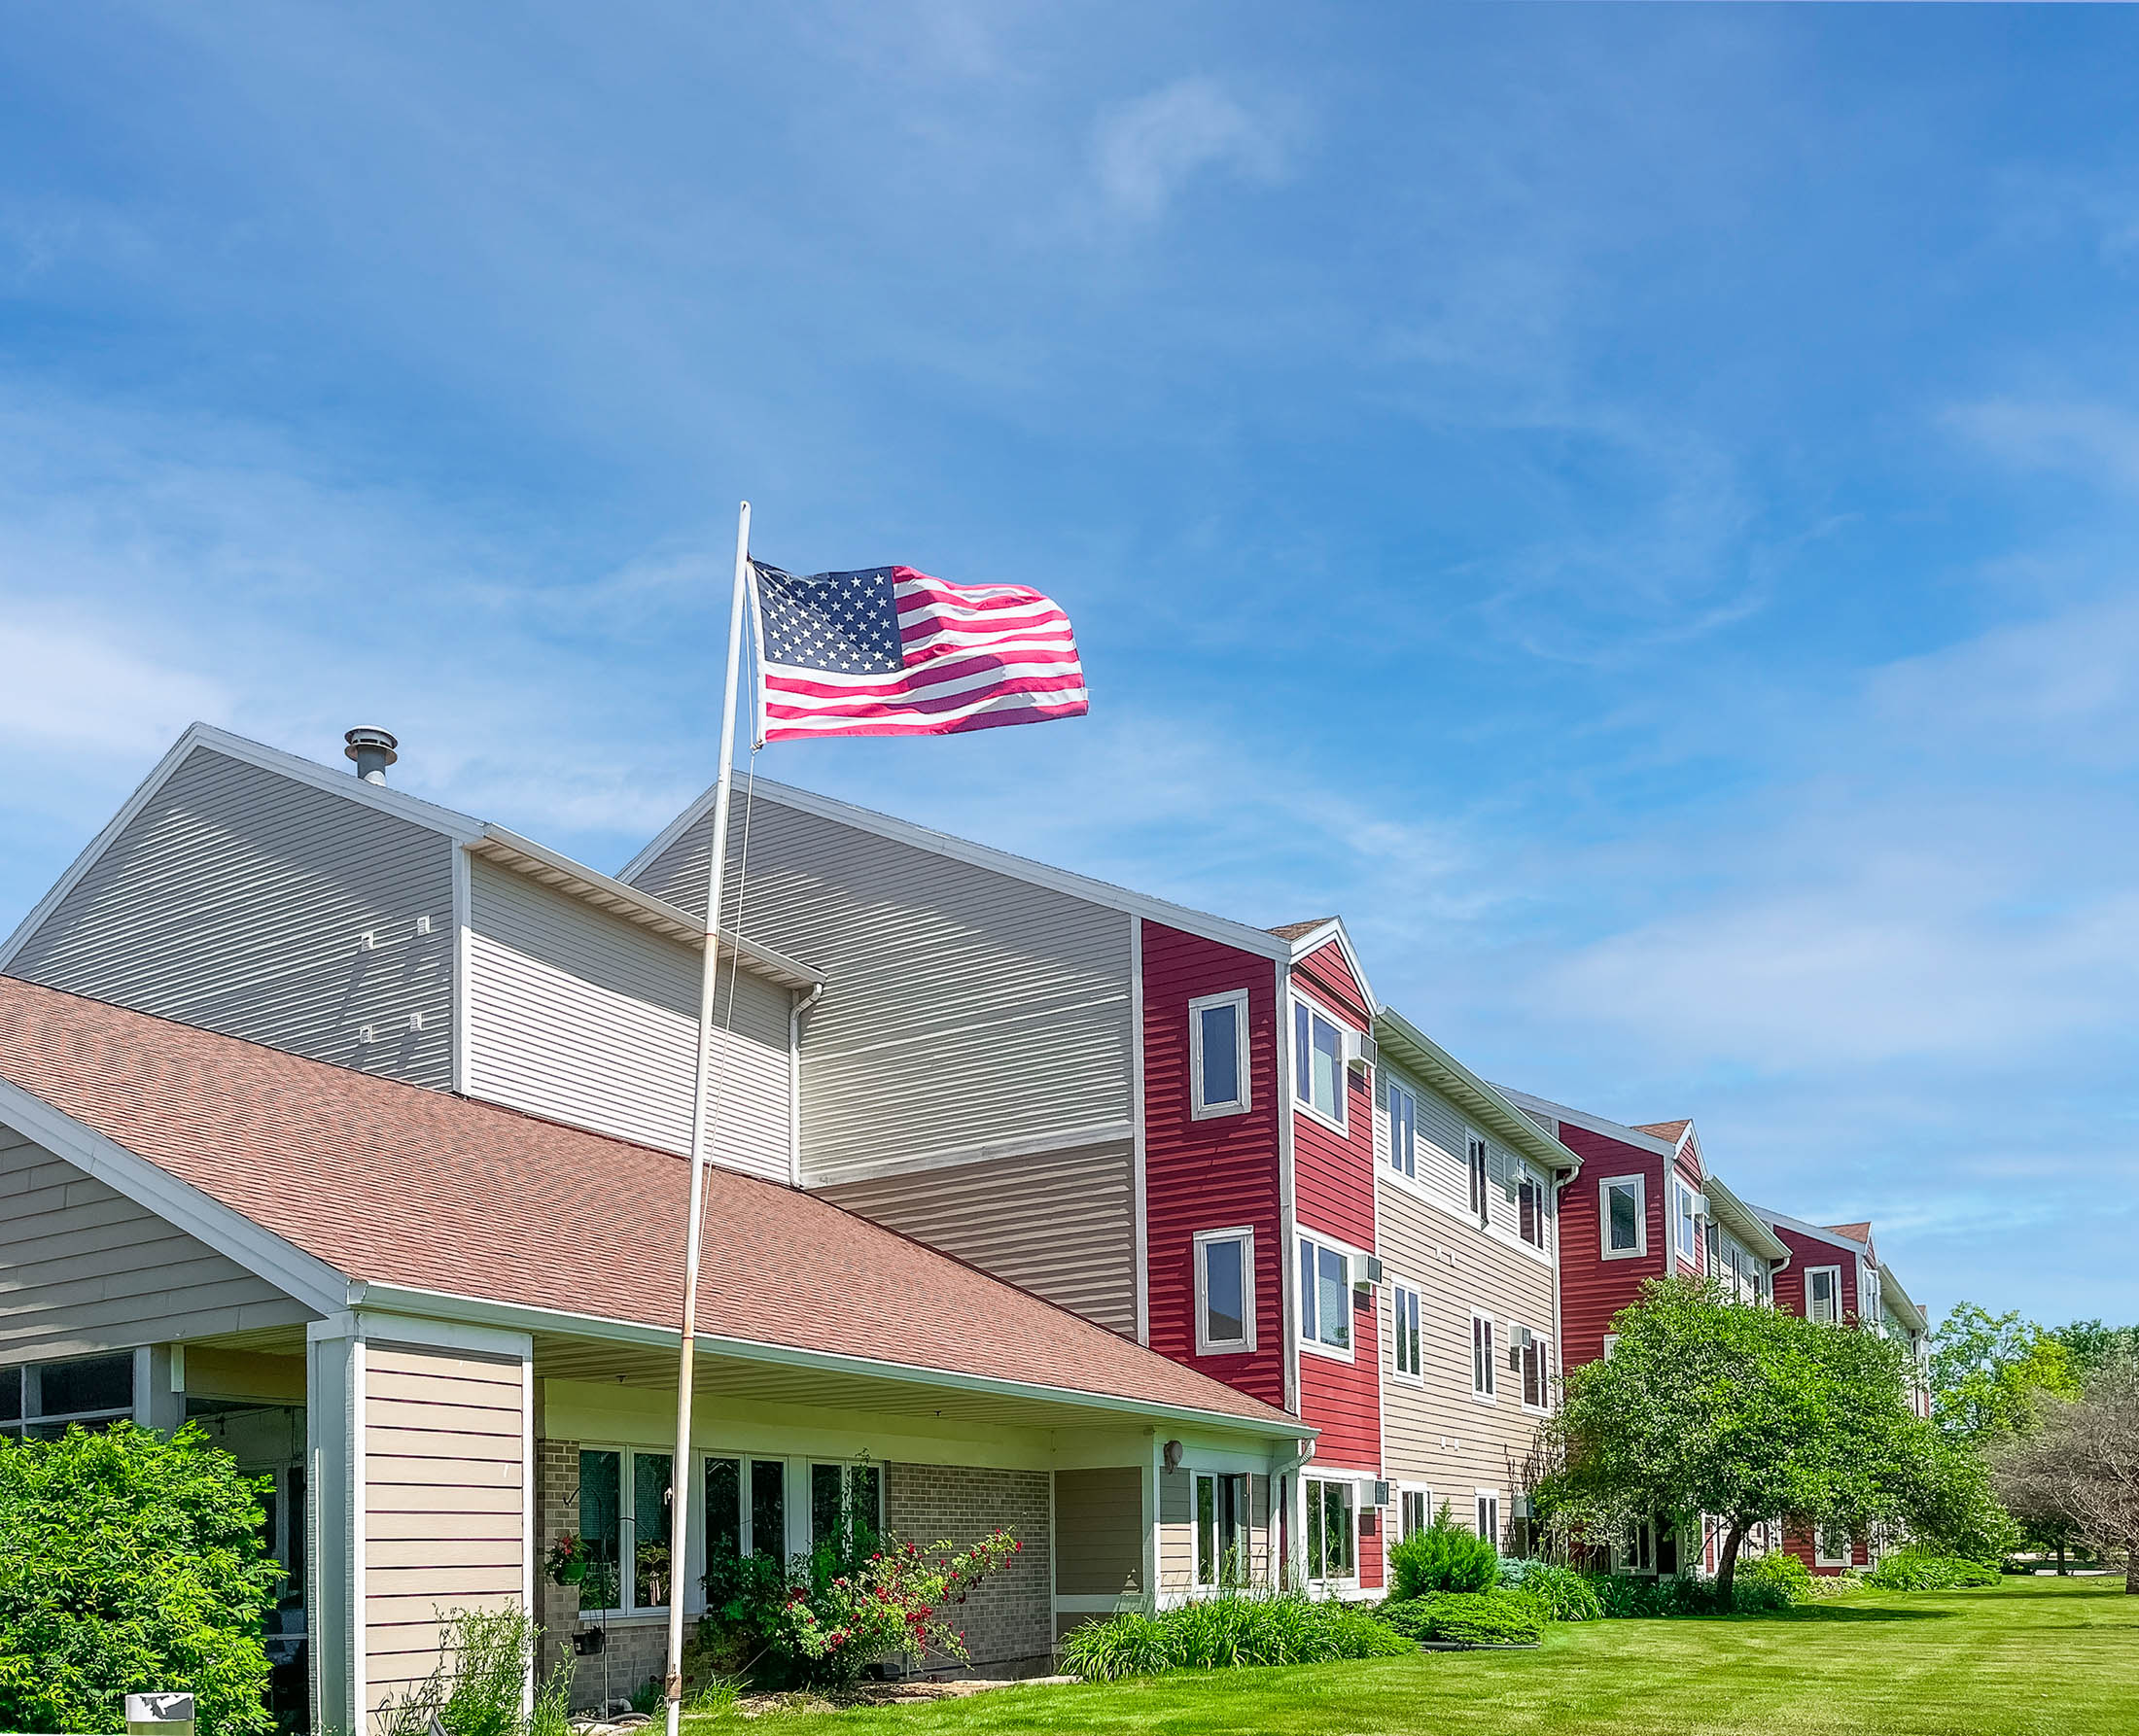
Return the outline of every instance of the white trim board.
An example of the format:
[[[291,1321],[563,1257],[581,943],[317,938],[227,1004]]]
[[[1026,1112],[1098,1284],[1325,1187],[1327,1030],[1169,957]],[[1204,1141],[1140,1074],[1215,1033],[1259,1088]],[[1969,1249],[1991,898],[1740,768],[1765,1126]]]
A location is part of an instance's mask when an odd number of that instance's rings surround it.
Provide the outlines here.
[[[1676,1145],[1623,1124],[1561,1104],[1511,1087],[1492,1085],[1492,1089],[1514,1105],[1534,1110],[1599,1134],[1666,1158],[1675,1158]]]
[[[347,1306],[351,1284],[347,1276],[258,1225],[254,1221],[9,1080],[0,1079],[0,1119],[49,1150],[322,1315],[333,1313]]]
[[[991,871],[1100,906],[1149,920],[1256,955],[1290,962],[1291,944],[1255,926],[1195,910],[951,835],[760,777],[756,780],[756,798]],[[617,878],[628,883],[710,811],[716,795],[710,789],[699,796],[624,867]]]
[[[1291,948],[1290,962],[1295,966],[1335,939],[1372,1017],[1381,1013],[1383,1004],[1373,989],[1342,918],[1333,917],[1298,940],[1288,943]]]

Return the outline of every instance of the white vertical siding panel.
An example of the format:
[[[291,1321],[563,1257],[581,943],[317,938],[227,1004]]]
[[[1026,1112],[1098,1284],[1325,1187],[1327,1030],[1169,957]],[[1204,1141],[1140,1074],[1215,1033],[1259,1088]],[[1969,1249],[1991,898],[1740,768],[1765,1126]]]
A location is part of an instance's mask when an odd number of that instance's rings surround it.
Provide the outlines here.
[[[688,1150],[702,958],[698,951],[479,858],[472,863],[468,1065],[471,1094],[682,1154]],[[716,1020],[725,1024],[733,991],[733,1027],[715,1036],[716,1161],[784,1182],[789,1174],[789,990],[723,968]]]
[[[251,1272],[13,1129],[0,1125],[0,1364],[58,1358],[205,1335],[301,1322],[313,1317],[308,1309]]]
[[[1025,1159],[994,1160],[815,1189],[824,1198],[1020,1286],[1128,1337],[1137,1336],[1137,1300],[1134,1259],[1134,1173],[1131,1148],[1125,1143]]]
[[[14,956],[10,974],[320,1059],[441,1089],[451,1085],[452,841],[440,832],[202,746],[194,749]]]
[[[746,871],[729,894],[722,923],[823,970],[829,987],[806,1022],[802,1072],[803,1177],[829,1179],[858,1164],[924,1158],[984,1142],[1038,1140],[1067,1128],[1127,1123],[1131,1113],[1131,920],[1126,914],[759,797],[752,816]],[[637,876],[637,885],[687,909],[703,910],[710,817],[684,833]],[[734,816],[729,862],[742,863],[742,813]]]

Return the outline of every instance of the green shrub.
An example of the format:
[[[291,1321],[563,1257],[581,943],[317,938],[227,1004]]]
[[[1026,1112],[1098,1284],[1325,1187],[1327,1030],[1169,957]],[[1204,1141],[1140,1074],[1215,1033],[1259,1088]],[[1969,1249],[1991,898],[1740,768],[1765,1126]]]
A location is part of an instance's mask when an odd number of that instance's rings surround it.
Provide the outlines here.
[[[1785,1550],[1776,1550],[1739,1563],[1735,1578],[1735,1587],[1755,1588],[1772,1596],[1779,1596],[1786,1605],[1793,1606],[1812,1601],[1815,1594],[1812,1573],[1803,1560]]]
[[[1413,1600],[1393,1600],[1383,1605],[1376,1614],[1382,1624],[1411,1641],[1429,1640],[1480,1645],[1535,1644],[1550,1619],[1536,1600],[1524,1590],[1497,1588],[1482,1592],[1445,1593]]]
[[[1412,1650],[1406,1640],[1363,1611],[1339,1602],[1311,1600],[1301,1595],[1256,1596],[1243,1594],[1201,1600],[1154,1615],[1129,1614],[1075,1629],[1064,1640],[1063,1656],[1066,1669],[1087,1680],[1109,1680],[1179,1669],[1217,1669],[1402,1655]]]
[[[1551,1621],[1580,1621],[1599,1618],[1603,1613],[1601,1603],[1587,1577],[1570,1568],[1541,1561],[1504,1560],[1500,1567],[1500,1583],[1504,1588],[1517,1589],[1533,1601]]]
[[[1449,1505],[1444,1501],[1432,1524],[1393,1546],[1388,1552],[1392,1601],[1408,1601],[1444,1592],[1483,1592],[1495,1586],[1501,1566],[1494,1545],[1452,1520]]]
[[[438,1610],[440,1661],[426,1681],[382,1703],[377,1716],[379,1736],[423,1736],[435,1719],[449,1736],[536,1736],[565,1728],[572,1669],[562,1662],[546,1683],[539,1684],[532,1719],[522,1716],[522,1694],[535,1659],[540,1628],[522,1610]]]
[[[1864,1578],[1864,1583],[1875,1588],[1892,1590],[1940,1590],[1985,1587],[1998,1583],[1998,1571],[1981,1563],[1960,1557],[1936,1555],[1913,1549],[1906,1549],[1885,1558]]]
[[[125,1693],[164,1689],[192,1691],[202,1736],[263,1736],[273,1727],[264,1700],[269,1671],[261,1631],[285,1572],[262,1550],[261,1482],[240,1476],[234,1460],[192,1427],[169,1439],[123,1423],[98,1435],[72,1428],[55,1441],[0,1440],[0,1730],[115,1732],[123,1730]]]
[[[1713,1583],[1686,1577],[1666,1576],[1655,1579],[1611,1575],[1588,1575],[1582,1577],[1597,1596],[1603,1615],[1613,1618],[1652,1618],[1712,1615],[1719,1613]]]

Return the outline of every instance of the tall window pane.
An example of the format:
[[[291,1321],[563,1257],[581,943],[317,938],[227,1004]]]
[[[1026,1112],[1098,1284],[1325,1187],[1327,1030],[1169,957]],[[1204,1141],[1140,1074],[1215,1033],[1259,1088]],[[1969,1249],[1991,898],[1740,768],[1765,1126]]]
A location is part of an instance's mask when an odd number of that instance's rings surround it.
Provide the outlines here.
[[[708,1458],[704,1470],[704,1530],[707,1563],[739,1559],[742,1551],[741,1463],[735,1458]]]
[[[19,1368],[0,1369],[0,1422],[17,1422],[22,1417],[22,1371]]]
[[[633,1456],[635,1533],[633,1551],[635,1608],[666,1608],[672,1585],[671,1566],[670,1481],[673,1459],[671,1454],[637,1452]]]
[[[1350,1343],[1349,1294],[1349,1262],[1346,1256],[1329,1249],[1318,1249],[1317,1311],[1319,1316],[1320,1341],[1337,1348],[1349,1348]]]
[[[1203,1067],[1202,1100],[1207,1104],[1229,1103],[1240,1101],[1238,1028],[1239,1010],[1233,1003],[1204,1008],[1201,1012],[1201,1056]]]
[[[1199,1584],[1213,1585],[1217,1582],[1217,1478],[1212,1476],[1197,1476],[1195,1479],[1197,1539],[1197,1580]]]
[[[1305,1003],[1294,1001],[1294,1038],[1293,1045],[1296,1094],[1304,1101],[1313,1102],[1312,1022],[1310,1013]]]
[[[612,1450],[583,1450],[579,1456],[579,1530],[589,1563],[581,1585],[581,1609],[617,1609],[623,1604],[619,1547],[621,1527],[620,1454]]]
[[[785,1464],[777,1460],[754,1460],[751,1465],[752,1540],[754,1554],[783,1560],[787,1558],[785,1493]]]
[[[814,1464],[811,1468],[811,1535],[813,1545],[838,1540],[843,1518],[843,1467],[837,1464]]]
[[[1213,1342],[1235,1342],[1245,1338],[1244,1245],[1240,1240],[1213,1240],[1202,1244],[1205,1264],[1205,1283],[1208,1322],[1207,1337]]]
[[[1316,1017],[1314,1022],[1312,1102],[1316,1110],[1332,1119],[1340,1118],[1341,1039],[1337,1026]]]
[[[1391,1167],[1408,1177],[1416,1177],[1416,1138],[1417,1103],[1410,1092],[1391,1081],[1387,1091]]]
[[[1307,1501],[1309,1578],[1318,1580],[1326,1577],[1326,1555],[1322,1507],[1320,1498],[1322,1485],[1317,1481],[1310,1481],[1307,1485],[1308,1497]]]
[[[850,1466],[848,1476],[850,1512],[856,1526],[873,1536],[880,1534],[883,1528],[882,1480],[881,1467],[873,1464]]]
[[[1304,1239],[1300,1242],[1300,1280],[1299,1295],[1302,1317],[1301,1332],[1304,1340],[1319,1341],[1319,1323],[1316,1303],[1315,1254],[1315,1245]]]
[[[1639,1230],[1635,1188],[1628,1184],[1613,1185],[1608,1191],[1610,1221],[1610,1246],[1613,1251],[1630,1251],[1638,1247]]]

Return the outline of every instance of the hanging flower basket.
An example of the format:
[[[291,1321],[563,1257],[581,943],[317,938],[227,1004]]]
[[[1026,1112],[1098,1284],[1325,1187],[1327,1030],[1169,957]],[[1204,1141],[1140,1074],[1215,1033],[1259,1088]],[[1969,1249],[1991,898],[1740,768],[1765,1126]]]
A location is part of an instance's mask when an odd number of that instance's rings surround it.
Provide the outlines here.
[[[576,1534],[567,1533],[559,1536],[545,1554],[545,1570],[553,1582],[561,1586],[580,1584],[585,1579],[588,1563],[587,1551],[583,1540]]]

